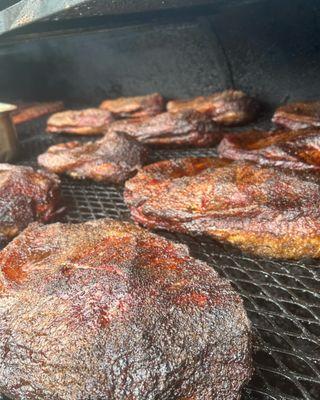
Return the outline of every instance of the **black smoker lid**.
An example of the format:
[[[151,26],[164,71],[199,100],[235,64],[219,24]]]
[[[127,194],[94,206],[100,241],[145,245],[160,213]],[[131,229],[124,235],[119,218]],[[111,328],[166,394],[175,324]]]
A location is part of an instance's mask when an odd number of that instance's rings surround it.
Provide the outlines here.
[[[44,33],[47,29],[44,27],[54,23],[73,20],[80,20],[97,17],[121,15],[136,13],[153,12],[183,8],[202,6],[208,6],[213,7],[217,10],[225,7],[236,6],[264,1],[266,0],[53,0],[1,0],[0,9],[0,36],[14,30],[18,32],[23,27],[32,25],[38,22],[46,22],[42,27]]]

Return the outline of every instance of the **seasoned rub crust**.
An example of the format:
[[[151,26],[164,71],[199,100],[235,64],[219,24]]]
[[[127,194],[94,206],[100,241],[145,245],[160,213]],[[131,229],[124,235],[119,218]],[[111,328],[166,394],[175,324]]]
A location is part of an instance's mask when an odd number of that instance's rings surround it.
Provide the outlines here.
[[[134,220],[149,228],[157,228],[193,234],[206,234],[218,240],[232,244],[247,252],[267,257],[294,259],[305,257],[320,258],[320,189],[319,178],[317,174],[289,171],[282,169],[269,168],[243,162],[232,162],[228,160],[211,158],[189,158],[159,162],[145,167],[133,178],[125,183],[125,198]]]
[[[207,116],[191,110],[173,114],[168,112],[160,114],[156,116],[139,119],[116,121],[110,125],[110,130],[114,132],[124,132],[140,141],[151,145],[176,147],[185,146],[191,146],[206,147],[218,143],[221,138],[221,133],[219,127]]]
[[[109,132],[100,140],[81,143],[76,141],[58,144],[49,147],[47,151],[38,157],[38,164],[49,171],[59,174],[66,174],[77,179],[91,179],[98,182],[114,183],[119,184],[123,182],[130,177],[147,161],[149,152],[147,148],[132,138],[122,133],[115,133]]]
[[[64,108],[64,103],[60,101],[51,102],[27,103],[18,104],[18,109],[12,112],[12,119],[15,124],[20,124],[25,122],[30,121],[45,115],[52,113],[58,112]]]
[[[57,176],[44,171],[36,171],[30,167],[10,165],[8,164],[0,164],[0,243],[5,243],[14,237],[25,228],[30,223],[37,220],[45,222],[51,220],[57,213],[62,212],[59,187],[60,182]]]
[[[218,147],[218,152],[221,157],[237,160],[249,160],[264,165],[271,165],[279,167],[301,170],[319,170],[320,166],[320,131],[313,129],[267,132],[254,131],[238,134],[229,134],[224,137]]]
[[[257,115],[259,108],[258,102],[241,91],[228,90],[220,92],[207,96],[201,96],[188,100],[174,100],[167,103],[167,110],[171,112],[176,112],[188,110],[194,110],[209,115],[212,119],[212,120],[221,125],[233,126],[240,125],[253,121]]]
[[[68,110],[53,114],[47,121],[47,132],[52,133],[68,133],[82,135],[89,135],[102,134],[108,127],[114,118],[109,111],[96,108],[90,108],[82,110]]]
[[[37,400],[72,400],[87,399],[142,400],[159,399],[164,400],[203,399],[239,400],[241,388],[252,373],[251,348],[251,328],[240,298],[225,279],[220,278],[214,270],[204,263],[190,257],[186,248],[128,223],[103,219],[79,224],[55,224],[47,225],[33,224],[0,253],[0,391],[14,399]]]
[[[290,103],[286,105],[280,107],[276,110],[272,120],[276,124],[292,130],[302,129],[309,128],[320,128],[320,101],[308,101],[302,102]]]
[[[103,101],[100,105],[100,108],[111,112],[118,117],[125,118],[133,117],[134,118],[138,118],[155,115],[160,113],[164,111],[165,107],[165,101],[163,97],[158,93],[149,94],[149,95],[130,97],[123,97],[115,99]]]

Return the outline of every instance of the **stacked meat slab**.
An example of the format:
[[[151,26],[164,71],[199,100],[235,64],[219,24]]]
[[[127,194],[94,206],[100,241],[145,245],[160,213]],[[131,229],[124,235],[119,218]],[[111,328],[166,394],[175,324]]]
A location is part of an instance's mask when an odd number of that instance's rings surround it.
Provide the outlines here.
[[[272,120],[281,128],[268,132],[256,131],[236,132],[233,127],[250,123],[256,119],[259,109],[257,101],[240,91],[227,91],[193,99],[166,101],[159,93],[143,96],[106,100],[99,107],[58,112],[48,119],[47,134],[73,135],[73,141],[55,144],[38,157],[38,163],[46,172],[28,167],[2,165],[0,171],[0,237],[7,241],[18,235],[0,254],[0,391],[14,399],[76,400],[80,399],[151,400],[231,400],[240,398],[241,390],[252,374],[252,331],[241,300],[226,280],[205,264],[192,258],[186,248],[129,223],[105,219],[77,224],[42,224],[59,215],[63,209],[59,193],[59,175],[96,181],[103,185],[113,184],[124,185],[124,197],[135,222],[149,229],[157,228],[194,235],[206,235],[259,256],[298,259],[304,257],[320,257],[319,203],[320,198],[318,130],[320,110],[318,102],[292,104],[278,108]],[[165,160],[144,166],[155,147],[211,147],[218,144],[218,156]],[[37,109],[22,108],[15,117],[20,124],[32,115],[42,115],[48,108],[37,105]],[[74,135],[82,135],[82,140],[74,140]],[[92,134],[103,136],[92,141]]]

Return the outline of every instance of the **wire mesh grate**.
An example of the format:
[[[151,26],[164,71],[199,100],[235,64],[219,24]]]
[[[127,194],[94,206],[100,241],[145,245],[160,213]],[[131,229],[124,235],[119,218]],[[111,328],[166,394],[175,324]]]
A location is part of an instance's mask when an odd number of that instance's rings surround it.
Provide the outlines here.
[[[250,383],[244,388],[243,400],[265,400],[269,399],[284,400],[320,400],[320,266],[317,260],[304,260],[296,262],[268,260],[244,255],[238,250],[203,237],[189,237],[185,235],[160,232],[165,236],[188,245],[192,255],[209,263],[223,276],[230,280],[244,300],[246,309],[253,325],[255,336],[255,348],[254,359],[255,373]],[[69,178],[62,178],[62,192],[69,211],[64,217],[66,221],[77,222],[105,217],[124,219],[130,219],[128,210],[123,200],[122,188],[83,181],[76,181]],[[45,150],[51,144],[71,139],[70,137],[43,134],[43,119],[34,123],[29,123],[19,128],[19,135],[23,143],[21,164],[36,165],[36,156]],[[190,150],[156,150],[152,161],[173,157],[211,155],[215,154],[215,149]]]

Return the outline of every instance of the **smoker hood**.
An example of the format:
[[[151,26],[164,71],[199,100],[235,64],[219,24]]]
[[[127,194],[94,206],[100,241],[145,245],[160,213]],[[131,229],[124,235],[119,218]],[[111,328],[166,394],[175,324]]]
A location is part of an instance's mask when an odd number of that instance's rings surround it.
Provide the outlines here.
[[[60,21],[75,19],[81,19],[93,17],[100,17],[108,15],[114,15],[175,9],[183,7],[210,5],[219,8],[223,7],[238,6],[241,4],[253,3],[264,0],[54,0],[6,0],[0,8],[0,35],[4,34],[13,30],[18,30],[25,26],[44,21],[53,23]]]

